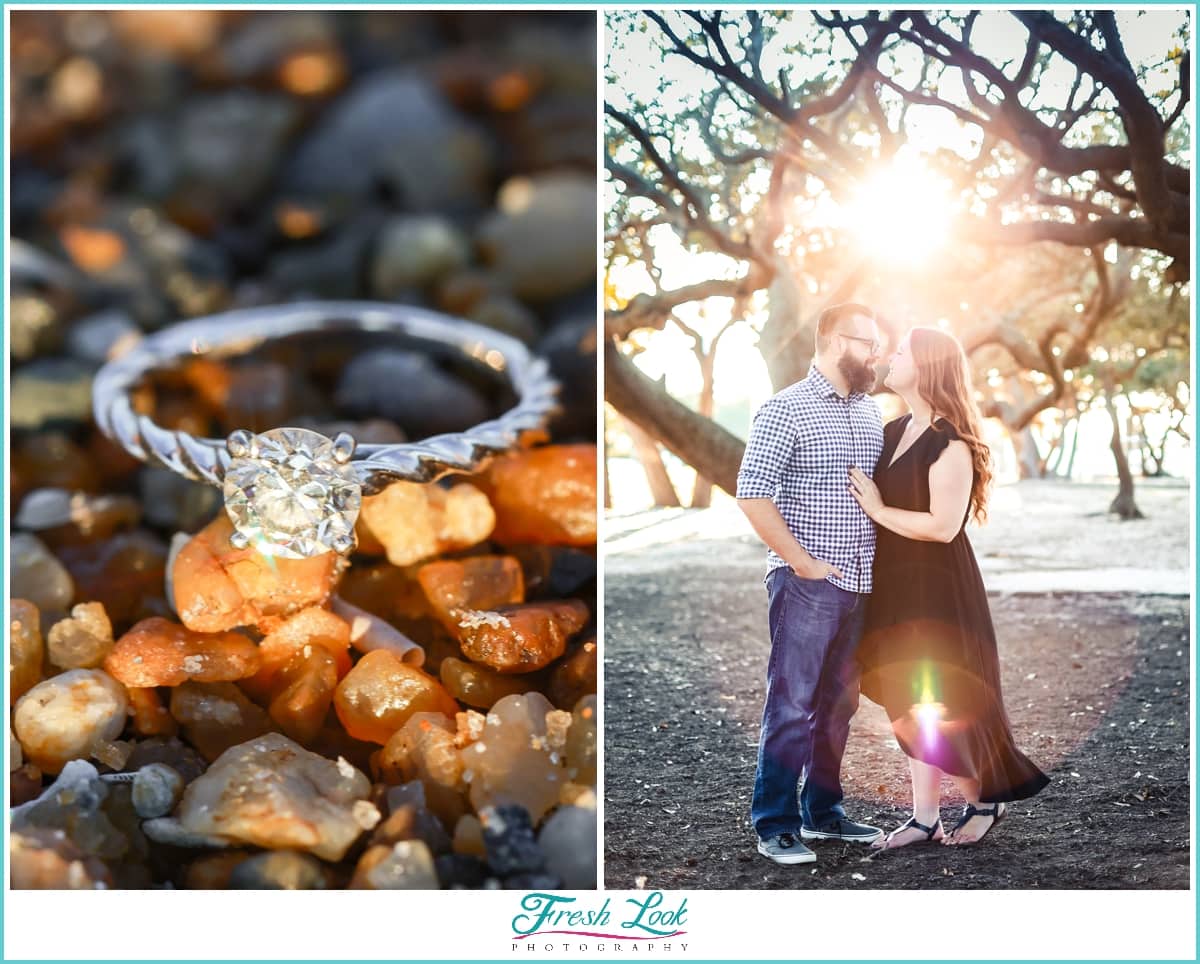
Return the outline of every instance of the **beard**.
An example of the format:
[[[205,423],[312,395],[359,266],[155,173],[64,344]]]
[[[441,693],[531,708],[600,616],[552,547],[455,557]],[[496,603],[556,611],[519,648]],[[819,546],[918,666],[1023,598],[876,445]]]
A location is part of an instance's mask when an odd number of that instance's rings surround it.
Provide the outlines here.
[[[843,354],[836,363],[839,371],[846,380],[851,394],[868,392],[875,386],[877,374],[873,365],[854,361],[848,354]]]

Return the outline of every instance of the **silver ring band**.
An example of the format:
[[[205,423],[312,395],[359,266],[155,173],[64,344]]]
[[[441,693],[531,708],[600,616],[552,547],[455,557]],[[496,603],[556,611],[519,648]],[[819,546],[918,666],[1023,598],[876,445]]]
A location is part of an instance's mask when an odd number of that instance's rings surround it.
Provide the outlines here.
[[[351,461],[367,495],[396,480],[431,482],[447,474],[473,472],[490,456],[514,447],[521,433],[541,428],[557,407],[558,384],[550,375],[546,360],[533,356],[522,342],[487,327],[418,307],[381,302],[293,302],[285,305],[240,309],[183,322],[148,336],[123,356],[104,365],[93,382],[93,411],[101,429],[138,459],[168,468],[188,478],[221,487],[231,459],[226,440],[202,438],[164,428],[132,409],[131,389],[148,373],[184,359],[212,353],[226,355],[247,353],[268,341],[303,333],[342,331],[386,332],[448,347],[487,369],[505,376],[519,399],[514,408],[465,432],[439,435],[416,442],[393,445],[365,444],[356,446]]]

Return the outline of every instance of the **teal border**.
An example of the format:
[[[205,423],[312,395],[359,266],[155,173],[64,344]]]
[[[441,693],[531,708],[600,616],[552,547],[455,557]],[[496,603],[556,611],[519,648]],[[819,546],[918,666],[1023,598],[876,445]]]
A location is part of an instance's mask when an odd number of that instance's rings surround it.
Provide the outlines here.
[[[356,0],[352,3],[320,2],[313,0],[262,0],[254,6],[276,6],[287,8],[310,6],[326,9],[348,8],[393,7],[400,9],[421,10],[436,6],[442,9],[461,8],[486,8],[531,9],[540,8],[548,10],[590,9],[602,14],[613,9],[666,8],[685,8],[691,6],[715,6],[772,9],[791,7],[830,7],[838,4],[808,4],[763,0],[726,0],[722,3],[662,3],[651,0],[641,3],[597,3],[586,0],[559,0],[553,3],[546,0],[532,0],[528,2],[505,2],[501,0],[481,0],[475,3],[454,3],[442,4],[421,2],[417,0],[401,0],[397,3],[380,0]],[[1161,2],[1157,0],[1092,0],[1073,4],[1044,4],[1044,6],[1067,6],[1107,8],[1118,7],[1148,8],[1158,6],[1190,10],[1193,20],[1193,48],[1196,44],[1194,31],[1200,4]],[[45,7],[83,8],[104,6],[103,0],[61,0],[55,3],[0,3],[0,7],[5,15],[12,9],[34,9]],[[248,6],[239,2],[219,3],[191,3],[168,0],[126,0],[123,5],[190,8],[202,6],[223,9],[231,9]],[[952,3],[898,3],[880,6],[881,9],[912,7],[938,8],[952,6],[1003,6],[1042,6],[1037,4],[1006,2],[1002,0],[976,0],[971,4]],[[3,454],[0,458],[0,471],[4,472],[3,485],[6,506],[8,499],[7,467],[9,456],[9,434],[7,430],[7,413],[4,396],[0,394],[0,416],[4,416],[5,430],[3,445]],[[866,964],[888,959],[869,958],[811,959],[798,957],[793,959],[810,961],[814,964]],[[553,958],[538,956],[515,955],[505,959],[495,959],[494,964],[510,964],[515,960],[534,960],[541,962],[560,960],[591,960],[593,957]],[[7,123],[8,87],[8,75],[6,69],[0,76],[0,119]],[[794,936],[797,946],[802,947],[804,925],[798,922],[788,921],[785,926]],[[1198,90],[1192,92],[1193,146],[1193,182],[1195,179],[1195,138]],[[1191,859],[1194,873],[1195,865],[1196,830],[1200,829],[1196,809],[1192,809],[1192,842]],[[972,958],[945,959],[943,964],[964,964],[975,961],[1015,961],[1011,958]],[[1200,447],[1193,443],[1195,460],[1193,480],[1193,491],[1200,477]],[[7,550],[0,555],[0,575],[7,593]],[[393,958],[343,959],[335,964],[368,964]],[[1196,707],[1191,708],[1192,723],[1190,736],[1194,748],[1197,734]],[[683,958],[701,964],[729,964],[724,959]],[[1200,264],[1195,238],[1193,238],[1193,279],[1197,278],[1197,268]],[[1194,681],[1197,667],[1196,639],[1192,637],[1192,677]],[[8,49],[7,15],[0,29],[4,51]],[[8,200],[8,183],[0,183],[0,196],[7,207]],[[1192,384],[1194,389],[1197,379],[1197,360],[1193,351],[1192,364]],[[664,891],[669,894],[708,893],[716,895],[721,891]],[[0,890],[0,911],[7,892],[7,879]],[[146,964],[155,964],[159,961],[177,961],[182,959],[161,958],[157,959],[146,959]],[[1130,927],[1138,925],[1136,921],[1119,921],[1114,926]],[[7,302],[0,305],[7,333]],[[596,960],[628,960],[628,957],[614,958],[596,956]],[[0,749],[6,764],[8,751],[6,742]],[[754,959],[763,962],[789,959],[789,957]],[[121,937],[128,938],[128,932],[136,929],[136,923],[132,923]],[[1196,904],[1197,916],[1194,923],[1200,923],[1200,902]],[[601,65],[597,66],[597,81],[602,81]],[[263,960],[302,960],[297,958],[266,958]],[[7,548],[7,530],[0,537]],[[0,938],[3,934],[3,918],[0,918]],[[778,926],[778,923],[764,922],[764,926]],[[5,369],[7,374],[9,362],[6,352]],[[598,890],[590,893],[602,895],[607,891]],[[1064,926],[1071,926],[1074,921],[1064,921]],[[1197,899],[1197,890],[1193,888],[1193,900]],[[197,958],[197,964],[209,964]],[[856,0],[850,6],[861,6]],[[990,923],[994,925],[1001,923],[993,919]],[[1195,302],[1195,291],[1193,290],[1193,311]],[[1094,960],[1082,957],[1073,960]],[[603,30],[604,25],[602,20],[598,27]],[[485,959],[457,959],[479,961]],[[1197,507],[1193,503],[1193,516]],[[985,916],[983,924],[989,923]],[[1195,338],[1195,324],[1192,325]],[[902,964],[898,958],[895,964]]]

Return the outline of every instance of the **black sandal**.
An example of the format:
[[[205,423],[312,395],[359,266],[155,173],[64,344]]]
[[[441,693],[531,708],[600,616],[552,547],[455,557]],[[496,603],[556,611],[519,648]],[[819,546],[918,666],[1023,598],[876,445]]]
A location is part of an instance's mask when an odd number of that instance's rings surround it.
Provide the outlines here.
[[[948,836],[951,838],[975,816],[991,817],[992,821],[980,836],[971,842],[972,844],[981,842],[991,829],[1003,819],[1007,809],[1003,803],[996,803],[990,808],[978,808],[968,803],[964,808],[962,816],[951,830]]]
[[[878,849],[889,849],[887,842],[894,836],[908,829],[917,829],[925,834],[925,842],[933,842],[935,833],[942,827],[940,818],[931,826],[919,823],[913,815],[904,823],[889,833],[885,839],[883,845]],[[943,830],[943,839],[945,834]]]

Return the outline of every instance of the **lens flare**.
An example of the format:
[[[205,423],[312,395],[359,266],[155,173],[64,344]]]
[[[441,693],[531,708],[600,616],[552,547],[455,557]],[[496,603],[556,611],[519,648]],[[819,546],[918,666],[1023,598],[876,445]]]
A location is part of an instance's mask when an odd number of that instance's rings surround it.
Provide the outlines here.
[[[954,200],[945,181],[929,169],[920,157],[902,152],[886,167],[867,177],[842,208],[843,223],[866,253],[879,260],[916,265],[934,256],[946,243],[953,213]]]
[[[946,706],[939,702],[924,702],[914,705],[912,711],[917,720],[919,730],[927,746],[935,745],[939,736],[939,725],[946,712]]]
[[[939,689],[934,668],[930,663],[925,663],[920,668],[918,676],[914,681],[914,691],[920,695],[912,707],[911,712],[916,721],[918,730],[926,746],[933,746],[938,742],[940,725],[946,714],[946,705],[937,699]]]

